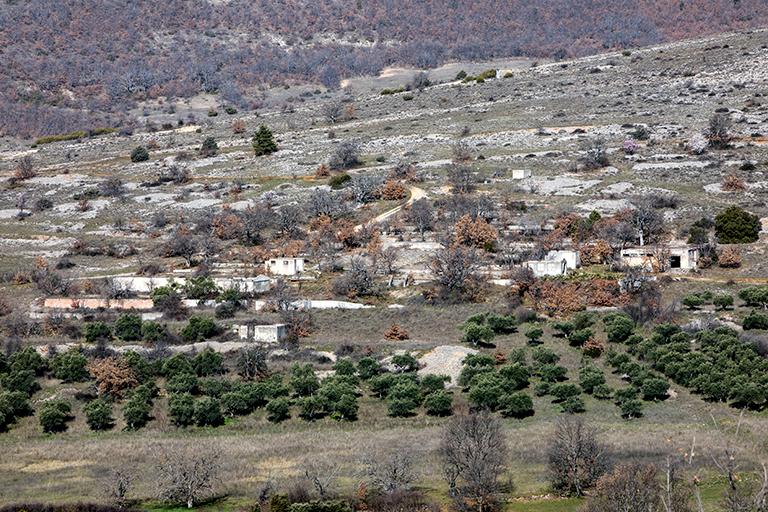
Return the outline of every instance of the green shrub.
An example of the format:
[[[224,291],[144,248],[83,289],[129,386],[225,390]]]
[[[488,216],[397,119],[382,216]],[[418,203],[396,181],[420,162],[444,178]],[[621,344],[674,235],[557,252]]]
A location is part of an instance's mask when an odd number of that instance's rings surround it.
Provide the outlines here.
[[[552,386],[550,390],[550,394],[558,401],[563,401],[569,398],[580,395],[582,390],[578,385],[567,383],[559,383]]]
[[[634,400],[627,400],[620,403],[619,405],[622,417],[626,419],[631,419],[638,418],[642,416],[643,406],[642,402],[638,400],[632,399]]]
[[[122,314],[115,323],[114,333],[117,338],[124,341],[137,341],[142,339],[142,320],[139,315],[130,313],[128,314]]]
[[[421,391],[418,385],[412,381],[403,379],[391,387],[387,396],[388,404],[388,409],[390,416],[399,417],[409,416],[413,414],[421,402]]]
[[[720,310],[725,310],[733,306],[734,300],[733,296],[726,294],[721,294],[715,296],[712,301],[715,307]]]
[[[705,300],[697,294],[689,294],[684,296],[681,302],[685,306],[690,310],[694,310],[700,307],[705,304]]]
[[[126,423],[126,427],[131,430],[136,430],[145,426],[151,418],[151,411],[152,405],[151,401],[147,401],[141,394],[135,394],[132,398],[125,403],[122,410],[124,419]]]
[[[311,364],[303,364],[295,363],[291,369],[290,384],[296,396],[309,396],[314,394],[320,387],[320,382],[315,373],[314,368]]]
[[[419,367],[419,363],[412,355],[408,354],[399,354],[392,357],[392,365],[394,366],[397,373],[403,373],[416,372]]]
[[[194,394],[198,392],[199,381],[195,375],[190,373],[177,373],[166,382],[166,390],[170,393],[176,394],[185,393]]]
[[[768,314],[763,313],[759,313],[755,311],[752,311],[743,319],[742,326],[744,330],[751,330],[755,329],[768,330]]]
[[[201,377],[223,374],[225,371],[223,365],[223,356],[209,347],[208,347],[193,357],[192,365],[196,374]]]
[[[501,366],[498,371],[499,375],[505,380],[505,388],[511,390],[517,390],[525,388],[529,385],[530,373],[529,367],[520,363],[515,363]]]
[[[297,404],[299,409],[299,417],[308,421],[312,421],[321,418],[327,414],[326,403],[317,396],[309,395],[311,396],[305,396],[297,400]]]
[[[607,336],[607,341],[613,343],[620,343],[625,341],[632,335],[635,326],[632,319],[622,314],[614,314],[604,318],[604,323]]]
[[[169,404],[168,408],[169,414],[174,424],[180,427],[192,425],[195,421],[195,405],[194,398],[188,393],[182,393],[180,394],[171,394],[169,400]]]
[[[353,362],[348,358],[341,358],[333,365],[333,369],[336,375],[343,376],[355,376],[357,371]],[[406,355],[404,356],[399,356],[398,362],[406,361],[410,362],[410,360],[414,358]],[[393,362],[396,366],[398,364],[393,357]],[[416,367],[418,368],[418,363]]]
[[[114,425],[114,419],[112,415],[112,406],[110,402],[103,398],[93,400],[84,407],[84,411],[86,415],[86,420],[88,425],[91,430],[100,431],[111,429]]]
[[[565,367],[553,364],[546,364],[541,366],[538,370],[538,374],[542,381],[548,382],[552,383],[564,380],[566,379],[567,371]]]
[[[720,244],[739,244],[756,242],[759,238],[761,227],[760,221],[758,216],[750,213],[737,206],[732,206],[719,213],[715,218],[715,233]]]
[[[205,138],[200,148],[199,152],[201,156],[206,157],[210,157],[214,156],[218,153],[219,149],[218,145],[215,139],[209,136]]]
[[[224,418],[221,411],[221,407],[219,401],[210,397],[203,397],[196,401],[194,407],[194,413],[195,423],[199,426],[218,426],[224,424]]]
[[[67,350],[69,351],[56,355],[51,362],[51,367],[54,377],[68,383],[75,382],[87,381],[90,375],[86,367],[88,363],[87,359],[83,354],[76,350]]]
[[[580,369],[579,374],[579,383],[585,393],[592,394],[598,386],[604,385],[606,381],[602,370],[594,366],[587,366]]]
[[[434,392],[445,390],[445,383],[449,381],[450,377],[443,375],[427,374],[422,377],[419,384],[423,395],[428,395]]]
[[[538,347],[533,350],[532,355],[533,361],[539,365],[550,364],[556,363],[560,360],[560,356],[556,354],[553,350],[547,347]]]
[[[764,308],[768,307],[768,286],[765,285],[761,286],[755,286],[746,288],[740,291],[738,295],[749,307],[760,307]]]
[[[584,412],[586,410],[584,401],[581,397],[577,396],[571,396],[564,400],[560,404],[561,410],[563,413],[572,414]]]
[[[7,365],[10,371],[29,371],[38,376],[42,375],[48,367],[45,360],[32,346],[28,346],[13,353],[8,360],[8,364]]]
[[[549,395],[551,390],[552,384],[548,382],[540,382],[534,386],[534,395],[539,397]]]
[[[162,368],[162,373],[166,378],[170,378],[178,374],[194,374],[194,370],[191,362],[188,356],[182,353],[178,353],[164,361]]]
[[[580,329],[572,332],[568,337],[569,344],[572,346],[580,347],[593,337],[593,331],[588,328]]]
[[[152,321],[142,322],[141,329],[141,340],[152,343],[160,343],[168,340],[169,336],[167,328],[163,325],[157,322]]]
[[[71,405],[66,400],[51,400],[44,403],[40,410],[39,417],[39,421],[42,428],[45,433],[50,433],[63,432],[67,427],[67,423],[71,418]]]
[[[433,416],[448,416],[452,414],[453,398],[451,394],[443,390],[435,391],[427,395],[424,400],[424,407],[427,414]]]
[[[343,188],[352,179],[350,175],[346,173],[341,173],[334,175],[330,178],[329,183],[332,189],[337,190]]]
[[[236,416],[247,415],[253,411],[253,406],[248,396],[245,392],[239,390],[237,391],[230,391],[222,394],[220,398],[221,407],[224,414],[231,417]]]
[[[149,160],[150,156],[148,151],[144,146],[139,146],[132,150],[130,157],[131,161],[135,163],[139,162],[143,162]]]
[[[641,390],[644,400],[651,400],[655,401],[667,398],[668,394],[667,394],[669,387],[668,383],[665,379],[657,378],[651,378],[644,381],[641,387]]]
[[[592,395],[596,398],[601,400],[605,400],[613,398],[613,391],[610,387],[605,384],[601,384],[594,387],[592,391]]]
[[[8,373],[1,376],[0,381],[6,390],[12,392],[19,392],[23,393],[27,396],[30,396],[41,388],[37,381],[33,371],[21,369],[22,370],[13,369]]]
[[[72,132],[55,135],[43,136],[36,139],[34,144],[39,145],[57,142],[66,141],[76,140],[84,138],[88,136],[88,133],[84,131],[74,131]]]
[[[517,393],[507,394],[502,396],[499,401],[498,407],[504,417],[522,418],[534,415],[534,407],[532,398],[528,394],[519,392]]]
[[[544,334],[543,329],[539,328],[531,328],[525,332],[525,336],[528,340],[529,343],[534,344],[538,343],[543,335]]]
[[[366,380],[366,381],[378,375],[382,372],[382,368],[378,361],[370,357],[364,357],[358,361],[357,366],[357,373],[361,379]]]
[[[516,332],[517,322],[514,316],[510,315],[498,315],[492,314],[487,316],[486,323],[495,334],[508,334]]]
[[[84,331],[85,338],[87,342],[92,343],[101,340],[110,340],[112,337],[112,332],[110,328],[106,323],[99,321],[87,324],[86,325]]]
[[[358,406],[356,397],[351,394],[347,393],[342,395],[340,399],[333,403],[331,409],[331,417],[336,420],[340,421],[342,420],[353,421],[357,419],[358,411]]]
[[[213,337],[218,333],[218,327],[214,321],[208,317],[195,315],[190,318],[188,324],[181,330],[181,335],[184,340],[189,343],[200,342]]]
[[[267,418],[270,422],[278,423],[290,418],[290,401],[285,398],[275,398],[268,402],[266,406]]]
[[[198,276],[188,280],[184,287],[184,292],[189,299],[200,300],[208,300],[216,298],[221,292],[211,277],[203,276]]]

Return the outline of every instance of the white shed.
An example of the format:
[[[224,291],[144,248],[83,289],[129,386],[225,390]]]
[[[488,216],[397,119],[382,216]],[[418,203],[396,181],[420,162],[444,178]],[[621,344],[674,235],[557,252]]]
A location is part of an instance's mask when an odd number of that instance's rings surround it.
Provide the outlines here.
[[[531,170],[529,169],[513,169],[512,172],[512,179],[519,180],[524,179],[531,178],[532,174]]]
[[[304,270],[305,259],[301,257],[281,257],[269,259],[265,263],[266,270],[272,274],[287,276],[295,276],[305,271]]]

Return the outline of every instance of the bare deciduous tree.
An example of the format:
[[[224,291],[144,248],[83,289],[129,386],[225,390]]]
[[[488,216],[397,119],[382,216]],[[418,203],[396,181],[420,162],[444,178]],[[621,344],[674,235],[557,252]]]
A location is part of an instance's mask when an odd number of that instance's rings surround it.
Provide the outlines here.
[[[457,246],[453,246],[436,251],[433,258],[429,263],[429,267],[431,271],[437,279],[438,284],[442,287],[450,294],[455,292],[461,294],[466,290],[471,280],[479,266],[480,261],[476,251],[472,248]]]
[[[379,454],[368,457],[365,461],[365,473],[371,484],[383,491],[387,493],[408,490],[416,478],[414,467],[412,453],[406,450],[399,450],[386,456]]]
[[[452,164],[448,169],[448,181],[452,187],[453,194],[467,194],[473,192],[476,187],[477,179],[471,168],[464,165]]]
[[[190,509],[203,498],[213,492],[219,476],[221,454],[217,451],[209,451],[203,450],[198,446],[179,446],[160,450],[157,466],[156,484],[159,498],[174,503],[184,503]]]
[[[566,417],[558,420],[555,432],[548,449],[548,463],[551,482],[554,489],[567,495],[580,496],[604,474],[607,468],[607,463],[603,448],[597,440],[596,431],[584,423],[581,419],[573,417]]]
[[[443,473],[449,485],[451,495],[460,509],[467,509],[469,505],[478,512],[492,511],[497,501],[497,494],[501,489],[500,477],[507,468],[507,445],[499,419],[486,411],[480,413],[457,416],[451,419],[443,433],[439,453],[442,463]]]
[[[434,224],[434,214],[432,206],[429,200],[422,198],[412,203],[408,212],[408,221],[412,223],[423,241],[425,232],[433,230]]]
[[[332,170],[339,170],[348,169],[357,165],[360,163],[359,156],[360,150],[359,143],[354,140],[342,141],[330,156],[328,164]]]
[[[122,509],[128,505],[129,495],[133,486],[134,480],[134,474],[130,469],[124,468],[115,468],[107,471],[102,480],[104,496],[117,507]]]

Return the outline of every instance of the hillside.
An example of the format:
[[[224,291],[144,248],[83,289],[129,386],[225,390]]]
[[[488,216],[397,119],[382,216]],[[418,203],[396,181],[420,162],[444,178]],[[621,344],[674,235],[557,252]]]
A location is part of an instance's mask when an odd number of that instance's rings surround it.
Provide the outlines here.
[[[158,494],[158,463],[167,453],[217,454],[217,479],[200,510],[268,510],[265,497],[288,495],[297,504],[324,496],[320,476],[344,500],[371,499],[371,512],[447,510],[451,500],[438,449],[447,426],[470,410],[488,409],[506,444],[505,461],[494,482],[500,510],[576,512],[589,498],[554,488],[546,459],[558,421],[580,419],[595,428],[609,463],[651,463],[662,469],[673,460],[691,504],[696,489],[706,512],[725,512],[726,477],[711,459],[737,454],[740,489],[751,491],[761,461],[768,460],[766,407],[768,403],[768,178],[768,30],[754,29],[675,42],[657,42],[758,20],[764,4],[742,2],[688,2],[670,12],[668,2],[634,2],[632,13],[659,28],[652,40],[631,34],[618,40],[573,37],[587,26],[586,4],[611,12],[624,2],[546,3],[576,8],[583,27],[563,27],[572,43],[564,59],[511,58],[491,48],[468,55],[447,35],[442,57],[426,62],[388,57],[338,90],[298,82],[317,78],[317,64],[283,75],[268,69],[239,74],[259,46],[232,46],[243,54],[212,73],[248,89],[268,77],[291,86],[263,88],[258,112],[192,86],[184,66],[162,66],[166,58],[192,62],[182,41],[150,54],[167,73],[148,93],[111,98],[99,85],[127,55],[119,46],[130,39],[139,56],[158,19],[170,19],[197,33],[270,19],[270,30],[288,39],[311,32],[360,33],[420,45],[440,27],[443,35],[458,23],[456,16],[419,22],[437,11],[427,2],[396,10],[413,30],[383,26],[374,3],[342,17],[343,2],[300,3],[317,25],[289,24],[269,1],[250,11],[238,1],[198,4],[170,2],[119,7],[104,19],[130,19],[143,29],[94,40],[93,56],[112,43],[116,60],[102,66],[99,81],[88,78],[100,60],[65,52],[67,30],[96,34],[93,11],[71,28],[67,1],[48,11],[35,2],[10,4],[1,16],[21,17],[3,51],[13,57],[11,84],[20,80],[18,57],[37,29],[42,51],[67,55],[52,69],[36,68],[28,86],[74,91],[57,109],[93,100],[93,111],[54,130],[82,129],[96,111],[112,109],[121,128],[35,140],[7,136],[0,148],[0,405],[8,410],[13,389],[29,409],[1,417],[0,503],[103,501],[117,470],[129,472],[131,503],[141,510],[164,510],[181,500]],[[379,483],[369,461],[399,461],[406,454],[410,480],[396,489],[415,502],[400,509],[375,498]],[[467,28],[492,18],[491,39],[534,15],[519,3],[508,19],[489,15],[493,3],[475,2],[459,24]],[[248,326],[273,329],[275,340],[248,340]],[[38,109],[23,110],[45,125],[51,107],[41,98]],[[95,429],[89,413],[95,402],[110,417]],[[508,404],[511,392],[531,406],[521,413]],[[463,363],[476,350],[481,371]],[[101,364],[118,376],[105,386]],[[427,396],[448,402],[436,413]],[[584,375],[603,379],[598,392]],[[552,57],[559,42],[536,55]],[[739,438],[730,437],[741,414]]]
[[[0,134],[26,137],[118,126],[128,121],[124,110],[148,98],[189,98],[200,93],[218,93],[220,102],[259,108],[263,99],[259,89],[264,85],[313,83],[336,89],[341,79],[374,74],[392,64],[431,68],[447,61],[486,60],[502,57],[565,58],[758,26],[768,18],[768,7],[760,0],[642,0],[638,1],[586,0],[480,2],[404,1],[343,2],[263,1],[187,2],[182,0],[125,2],[31,0],[5,3],[0,11],[0,55],[4,63],[0,78]]]

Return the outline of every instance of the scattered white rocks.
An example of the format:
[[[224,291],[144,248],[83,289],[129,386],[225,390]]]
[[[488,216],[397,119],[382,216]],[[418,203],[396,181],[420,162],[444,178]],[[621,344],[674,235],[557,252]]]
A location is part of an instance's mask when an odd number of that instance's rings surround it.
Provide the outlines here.
[[[596,211],[602,214],[612,214],[625,209],[632,209],[634,208],[630,201],[626,199],[592,199],[575,205],[576,209],[586,212]]]
[[[450,379],[450,385],[454,386],[458,385],[458,379],[461,372],[463,360],[469,355],[478,353],[478,351],[465,346],[451,345],[442,345],[436,347],[429,352],[423,355],[419,360],[421,367],[418,371],[419,375],[433,374],[438,375],[447,375]]]

